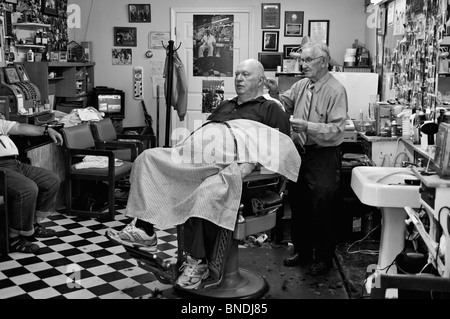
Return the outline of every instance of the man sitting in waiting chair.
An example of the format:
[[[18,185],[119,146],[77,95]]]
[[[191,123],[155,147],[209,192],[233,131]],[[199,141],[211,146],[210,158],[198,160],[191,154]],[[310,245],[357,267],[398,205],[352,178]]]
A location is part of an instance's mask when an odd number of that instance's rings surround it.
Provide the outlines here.
[[[144,151],[134,162],[130,180],[131,186],[125,215],[136,218],[121,231],[107,230],[107,237],[124,245],[135,246],[144,251],[156,252],[157,239],[153,229],[154,224],[164,227],[183,224],[190,247],[186,247],[188,256],[182,267],[183,271],[175,284],[185,289],[196,289],[210,274],[207,257],[210,253],[209,246],[214,242],[221,227],[233,231],[235,226],[242,190],[242,178],[251,172],[259,164],[292,180],[296,180],[301,158],[289,136],[290,128],[288,117],[280,103],[263,93],[265,78],[263,66],[258,60],[250,59],[242,62],[237,66],[235,73],[235,86],[237,97],[224,101],[208,118],[209,121],[200,130],[196,130],[185,142],[171,149],[165,148],[155,148]]]
[[[7,181],[7,193],[9,220],[10,252],[36,253],[40,247],[36,244],[34,244],[35,238],[48,238],[57,235],[54,230],[43,227],[37,222],[54,212],[56,196],[60,187],[60,179],[57,174],[46,169],[29,165],[18,160],[18,149],[8,135],[40,136],[45,135],[49,136],[53,141],[59,145],[63,145],[63,138],[58,132],[46,126],[36,126],[28,124],[5,120],[3,115],[0,116],[0,169],[6,173]]]

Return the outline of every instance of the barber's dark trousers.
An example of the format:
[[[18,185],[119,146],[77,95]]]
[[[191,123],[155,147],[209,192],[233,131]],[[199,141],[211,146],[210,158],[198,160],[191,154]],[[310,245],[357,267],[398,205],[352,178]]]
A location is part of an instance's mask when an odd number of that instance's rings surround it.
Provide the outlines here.
[[[336,225],[335,220],[338,209],[338,204],[337,197],[339,192],[341,164],[341,147],[308,148],[304,154],[300,153],[302,161],[298,181],[295,183],[291,181],[288,185],[288,197],[291,210],[291,236],[295,251],[306,257],[314,257],[316,262],[321,261],[327,263],[332,263],[335,247],[334,235]]]
[[[0,161],[0,170],[5,171],[7,179],[8,209],[9,217],[10,236],[16,236],[20,234],[26,236],[32,235],[34,231],[33,225],[37,222],[37,217],[43,218],[54,212],[55,206],[55,202],[60,186],[60,177],[55,173],[46,169],[25,164],[17,160],[12,159],[10,160],[4,160]]]

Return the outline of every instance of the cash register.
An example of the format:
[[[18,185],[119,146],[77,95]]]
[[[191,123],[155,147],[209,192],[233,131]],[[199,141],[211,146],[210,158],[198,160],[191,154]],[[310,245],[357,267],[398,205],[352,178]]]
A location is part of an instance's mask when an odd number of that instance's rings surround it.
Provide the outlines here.
[[[37,86],[31,82],[29,77],[22,63],[17,63],[0,68],[0,112],[8,119],[20,122],[38,125],[45,124],[54,120],[54,114],[49,110],[44,110],[41,104],[41,94]]]

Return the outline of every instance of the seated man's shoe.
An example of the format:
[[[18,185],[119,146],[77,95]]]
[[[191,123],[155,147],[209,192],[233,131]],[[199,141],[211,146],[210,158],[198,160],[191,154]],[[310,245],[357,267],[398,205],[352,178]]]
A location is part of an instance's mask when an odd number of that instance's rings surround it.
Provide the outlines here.
[[[10,238],[10,248],[9,246],[10,252],[31,253],[35,253],[40,249],[39,245],[32,243],[24,236],[19,236],[14,238]]]
[[[307,274],[315,276],[322,275],[323,275],[329,272],[333,266],[332,263],[327,263],[319,261],[314,263],[313,263],[307,273]]]
[[[135,226],[135,220],[129,224],[121,231],[117,231],[109,228],[106,232],[106,236],[110,239],[120,244],[131,247],[138,247],[138,249],[147,252],[157,252],[157,237],[155,232],[151,237],[143,230]]]
[[[288,267],[298,266],[304,266],[311,262],[312,260],[312,258],[308,258],[301,255],[300,253],[296,252],[290,256],[285,258],[283,262],[284,265]]]
[[[187,256],[187,259],[180,268],[180,271],[183,270],[183,273],[180,275],[175,284],[177,286],[184,289],[197,289],[201,283],[204,279],[208,278],[209,274],[209,269],[207,263],[201,263],[201,261],[191,257],[192,256]]]
[[[23,236],[29,241],[37,241],[37,238],[48,238],[55,237],[56,235],[56,231],[52,229],[46,228],[38,224],[35,224],[34,227],[34,232],[32,235],[28,236]]]

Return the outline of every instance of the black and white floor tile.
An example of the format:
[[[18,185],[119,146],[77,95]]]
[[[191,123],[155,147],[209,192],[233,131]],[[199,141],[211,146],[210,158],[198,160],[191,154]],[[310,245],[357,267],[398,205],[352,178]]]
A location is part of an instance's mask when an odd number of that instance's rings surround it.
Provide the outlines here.
[[[105,235],[106,229],[113,228],[119,231],[132,220],[119,211],[114,221],[100,223],[94,219],[77,217],[56,213],[43,221],[42,225],[57,231],[57,236],[49,239],[42,239],[36,242],[41,248],[36,254],[12,253],[8,255],[0,255],[0,299],[120,299],[153,298],[158,295],[163,296],[165,291],[169,291],[172,287],[161,283],[150,273],[138,265],[137,261],[129,256],[124,247],[111,242]],[[158,240],[158,254],[161,258],[169,260],[175,259],[177,249],[176,242],[176,228],[156,229]]]

